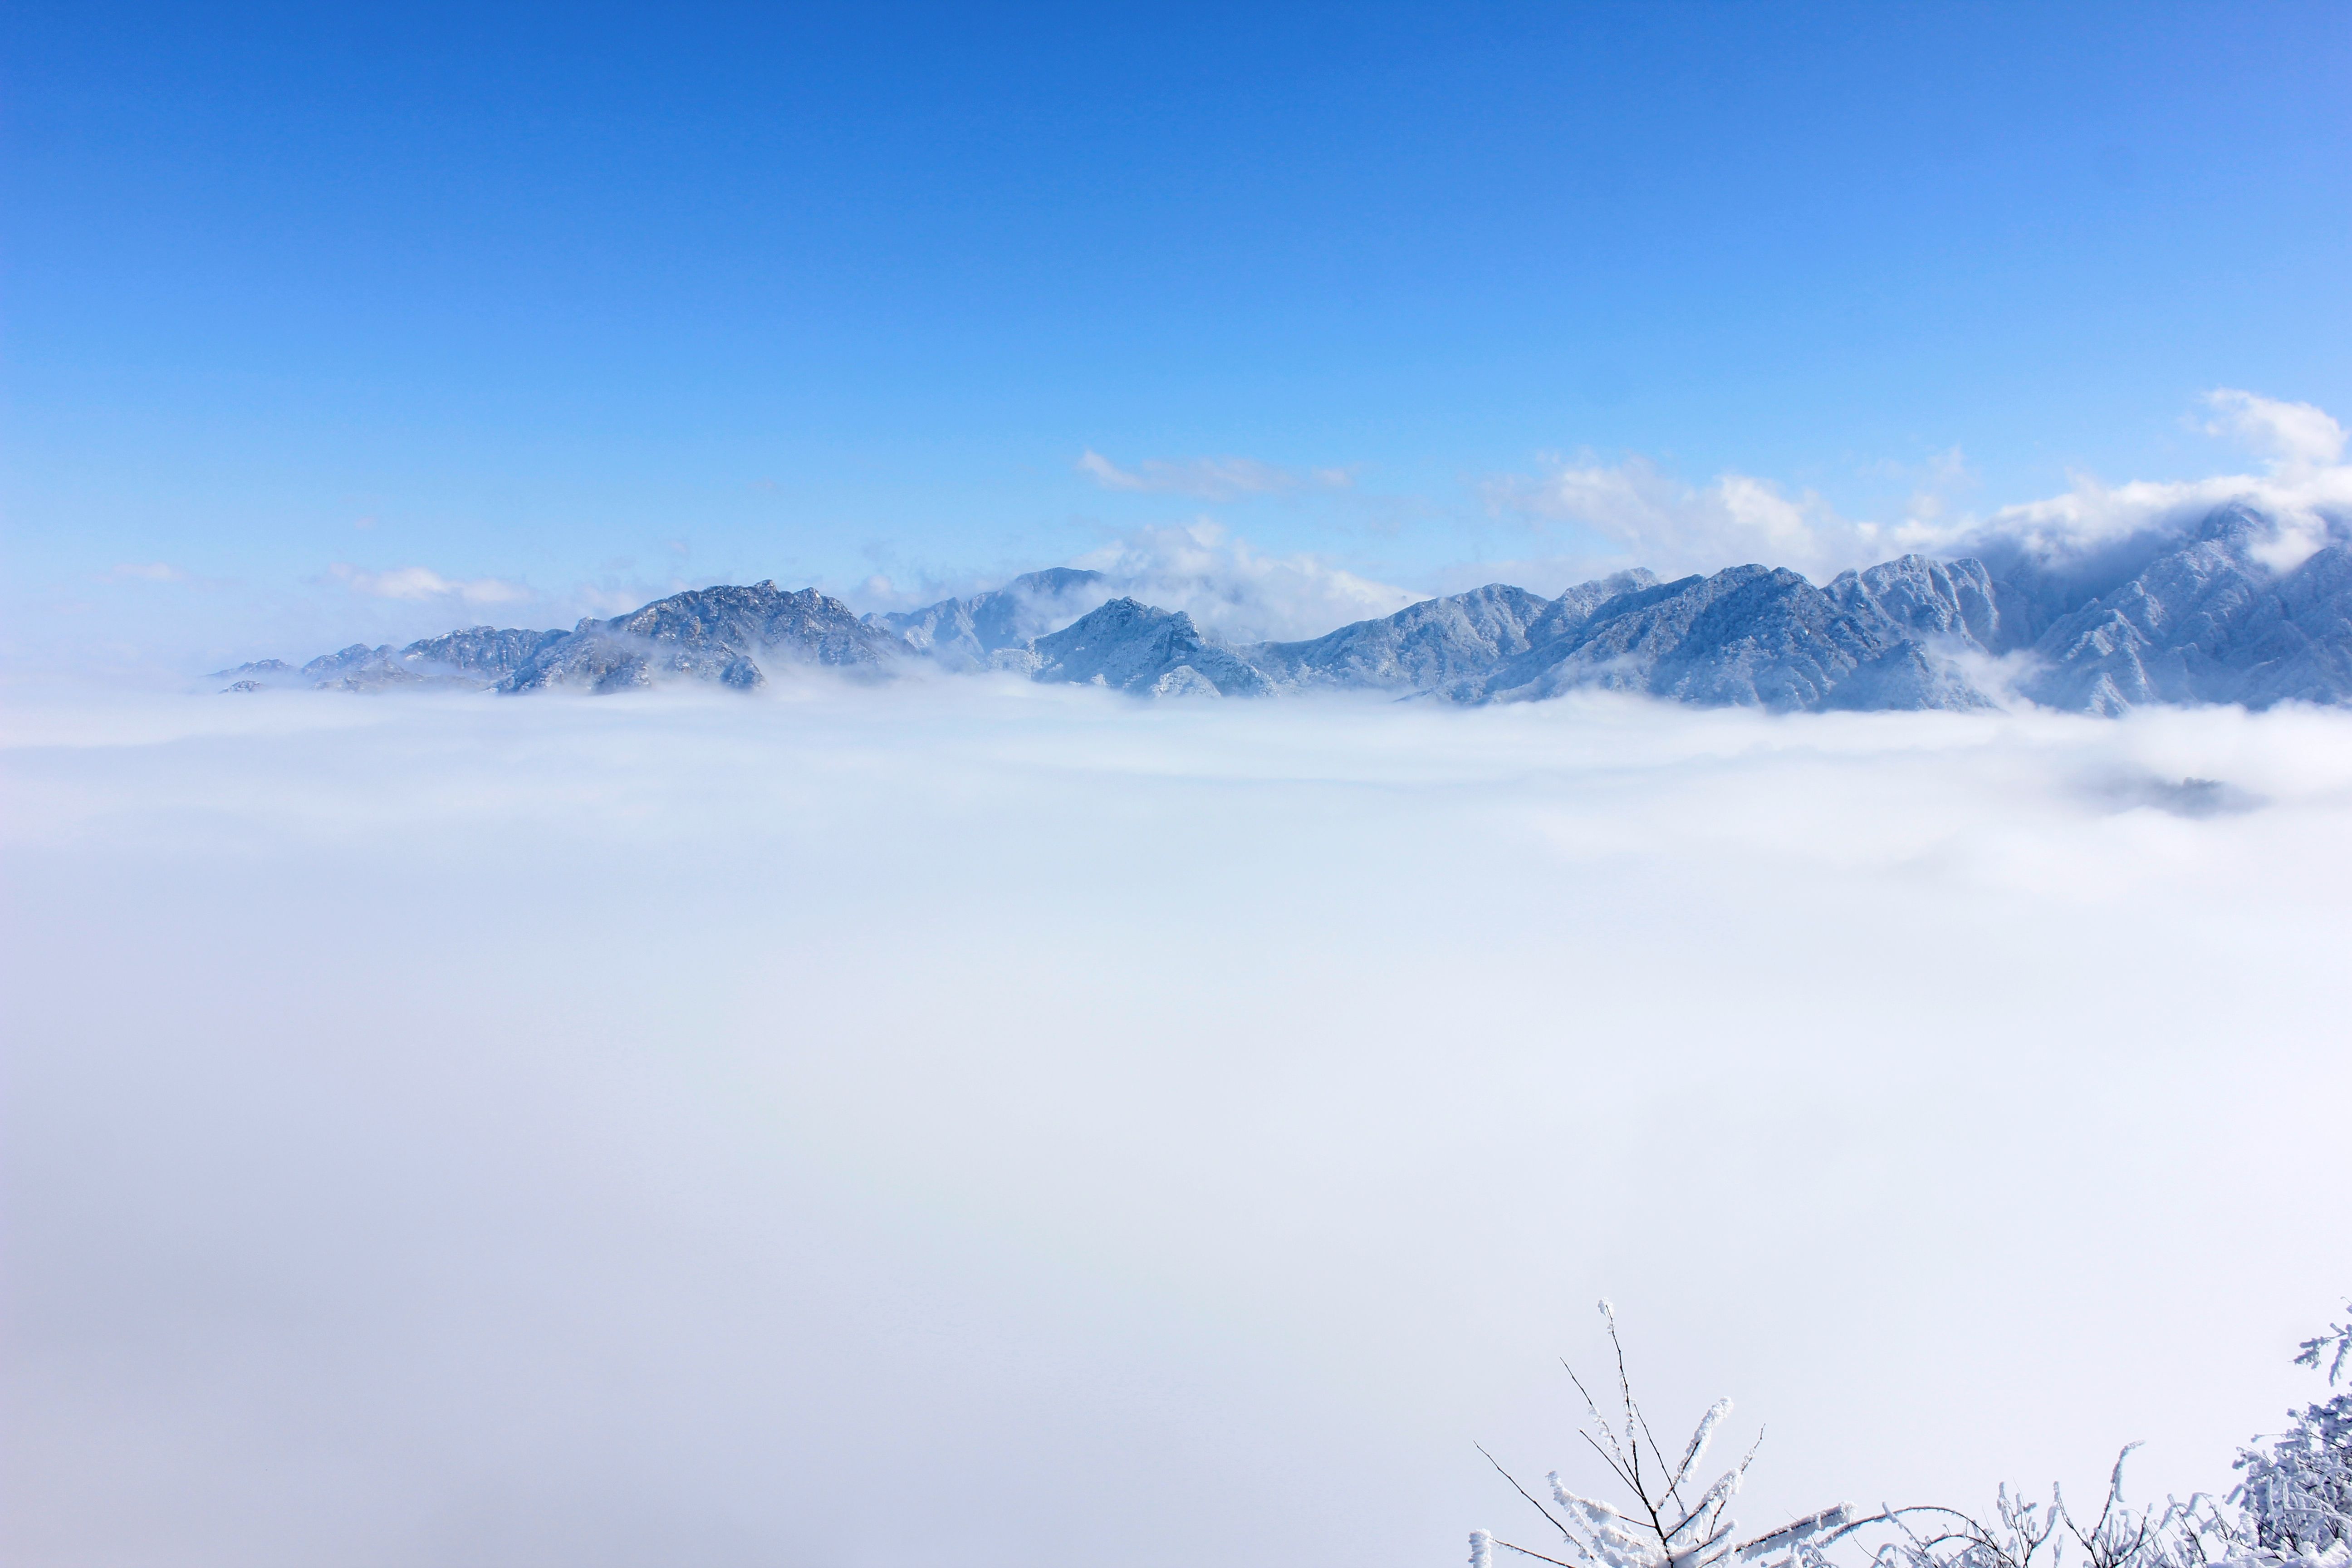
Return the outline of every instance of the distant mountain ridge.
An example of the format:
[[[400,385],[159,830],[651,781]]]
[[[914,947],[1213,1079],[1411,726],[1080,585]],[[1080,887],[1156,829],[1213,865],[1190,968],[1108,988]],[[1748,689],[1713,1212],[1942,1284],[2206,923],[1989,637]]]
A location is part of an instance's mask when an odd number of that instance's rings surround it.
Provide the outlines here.
[[[747,689],[795,665],[882,676],[922,668],[1101,686],[1154,698],[1268,696],[1338,689],[1469,703],[1539,700],[1583,689],[1621,690],[1696,704],[1750,706],[1778,711],[1986,709],[2010,692],[2060,710],[2114,715],[2150,702],[2352,703],[2352,542],[2337,534],[2288,567],[2265,563],[2279,530],[2246,506],[2227,506],[2184,531],[2126,540],[2085,561],[1932,559],[1914,553],[1816,585],[1792,571],[1749,564],[1665,583],[1640,569],[1576,585],[1550,599],[1503,583],[1432,599],[1304,641],[1227,644],[1201,630],[1189,616],[1120,595],[1103,574],[1064,567],[1024,575],[995,590],[909,611],[862,616],[818,591],[723,585],[677,594],[611,620],[583,619],[569,632],[473,627],[399,647],[354,646],[299,667],[270,659],[215,673],[240,691],[290,685],[359,691],[440,685],[521,692],[562,687],[603,693],[685,679]]]
[[[996,653],[1024,647],[1034,638],[1055,631],[1113,595],[1104,573],[1073,568],[1055,568],[1018,576],[999,589],[972,596],[946,600],[916,611],[866,616],[866,622],[893,630],[909,646],[948,668],[967,670],[989,669]]]
[[[1570,589],[1557,601],[1499,584],[1417,604],[1382,618],[1352,624],[1309,641],[1255,644],[1246,655],[1280,689],[1365,689],[1467,698],[1498,664],[1545,639],[1539,628],[1559,620],[1562,605],[1655,581],[1648,572],[1633,572]]]
[[[507,693],[572,686],[604,692],[653,685],[658,677],[687,677],[746,689],[765,682],[760,655],[842,668],[879,668],[902,646],[839,603],[812,588],[790,594],[766,581],[748,586],[723,585],[676,595],[611,620],[582,620],[571,634],[541,642],[496,685]]]
[[[996,664],[1040,681],[1098,685],[1155,696],[1263,696],[1275,689],[1265,675],[1239,653],[1204,638],[1187,613],[1165,611],[1123,596],[1099,606],[1059,631],[1034,639],[1024,649],[1000,654]]]

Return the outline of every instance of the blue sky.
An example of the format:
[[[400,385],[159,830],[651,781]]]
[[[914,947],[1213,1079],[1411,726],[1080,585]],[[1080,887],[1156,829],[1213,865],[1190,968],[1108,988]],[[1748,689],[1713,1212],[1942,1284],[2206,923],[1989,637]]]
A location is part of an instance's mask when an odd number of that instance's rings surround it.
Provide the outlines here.
[[[0,23],[8,650],[100,638],[128,654],[316,650],[279,639],[414,633],[481,618],[549,625],[672,582],[772,576],[875,602],[1087,555],[1121,538],[1210,521],[1262,552],[1309,555],[1407,589],[1454,586],[1474,566],[1574,558],[1579,521],[1508,503],[1551,464],[1636,464],[1696,485],[1742,474],[1854,518],[1896,517],[1925,490],[1977,511],[2066,489],[2074,475],[2173,479],[2244,466],[2198,425],[2212,387],[2351,411],[2352,12],[2340,5],[813,8],[156,8],[30,4]]]

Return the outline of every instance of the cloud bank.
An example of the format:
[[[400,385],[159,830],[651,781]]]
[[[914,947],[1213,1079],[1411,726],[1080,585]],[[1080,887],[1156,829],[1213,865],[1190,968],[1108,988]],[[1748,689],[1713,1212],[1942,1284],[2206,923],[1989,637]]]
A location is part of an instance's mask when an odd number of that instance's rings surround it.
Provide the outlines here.
[[[1471,1441],[1518,1468],[1576,1468],[1557,1352],[1591,1359],[1592,1298],[1616,1298],[1658,1415],[1685,1421],[1722,1392],[1772,1431],[1740,1514],[1759,1525],[1848,1496],[1980,1503],[1999,1479],[2098,1486],[2114,1447],[2138,1437],[2141,1491],[2225,1481],[2228,1449],[2301,1389],[2284,1355],[2345,1289],[2334,1212],[2297,1197],[2342,1189],[2341,865],[2352,849],[2352,722],[2315,712],[1770,718],[1587,700],[1471,712],[1331,701],[1158,709],[1021,684],[841,689],[814,679],[747,700],[142,699],[11,688],[0,714],[0,993],[9,997],[0,1111],[0,1429],[13,1562],[296,1564],[1443,1563],[1509,1505]]]

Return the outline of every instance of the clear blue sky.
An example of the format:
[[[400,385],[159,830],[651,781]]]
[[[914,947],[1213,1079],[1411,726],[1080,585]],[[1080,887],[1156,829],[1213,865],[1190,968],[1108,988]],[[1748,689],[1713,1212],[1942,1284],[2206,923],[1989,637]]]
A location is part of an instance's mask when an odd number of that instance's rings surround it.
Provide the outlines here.
[[[5,559],[14,647],[89,626],[130,641],[143,616],[198,647],[241,646],[256,626],[360,618],[331,563],[527,582],[551,609],[580,583],[765,575],[849,592],[870,573],[950,578],[1062,561],[1120,530],[1213,514],[1266,550],[1315,551],[1409,586],[1451,562],[1525,550],[1485,512],[1479,486],[1558,452],[1641,453],[1689,478],[1751,472],[1864,515],[1896,503],[1912,468],[1957,445],[1987,506],[2062,489],[2068,470],[2166,479],[2221,465],[2182,417],[2212,385],[2352,409],[2352,5],[2332,5],[1027,7],[151,7],[18,2],[0,21]],[[1223,502],[1102,488],[1075,466],[1089,448],[1124,468],[1213,457],[1350,472],[1350,489]],[[483,617],[411,602],[394,608],[421,628]],[[123,564],[165,563],[182,581],[113,575]]]

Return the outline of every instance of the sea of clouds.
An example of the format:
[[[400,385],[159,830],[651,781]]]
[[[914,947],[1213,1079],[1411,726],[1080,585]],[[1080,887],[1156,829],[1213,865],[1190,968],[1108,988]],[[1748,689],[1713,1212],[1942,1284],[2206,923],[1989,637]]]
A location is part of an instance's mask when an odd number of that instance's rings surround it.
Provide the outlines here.
[[[1740,1517],[1759,1530],[1835,1500],[1984,1504],[2000,1479],[2095,1492],[2117,1447],[2142,1438],[2136,1495],[2227,1485],[2231,1447],[2307,1389],[2286,1358],[2348,1290],[2343,1122],[2352,717],[2315,711],[1773,717],[1594,697],[1488,710],[1356,700],[1165,705],[992,680],[846,689],[810,678],[754,696],[194,698],[18,682],[1,690],[0,1436],[7,1558],[36,1564],[1347,1564],[1454,1563],[1466,1529],[1527,1522],[1475,1450],[1597,1486],[1556,1356],[1601,1363],[1593,1300],[1614,1298],[1663,1436],[1727,1392],[1740,1436],[1770,1427]]]

